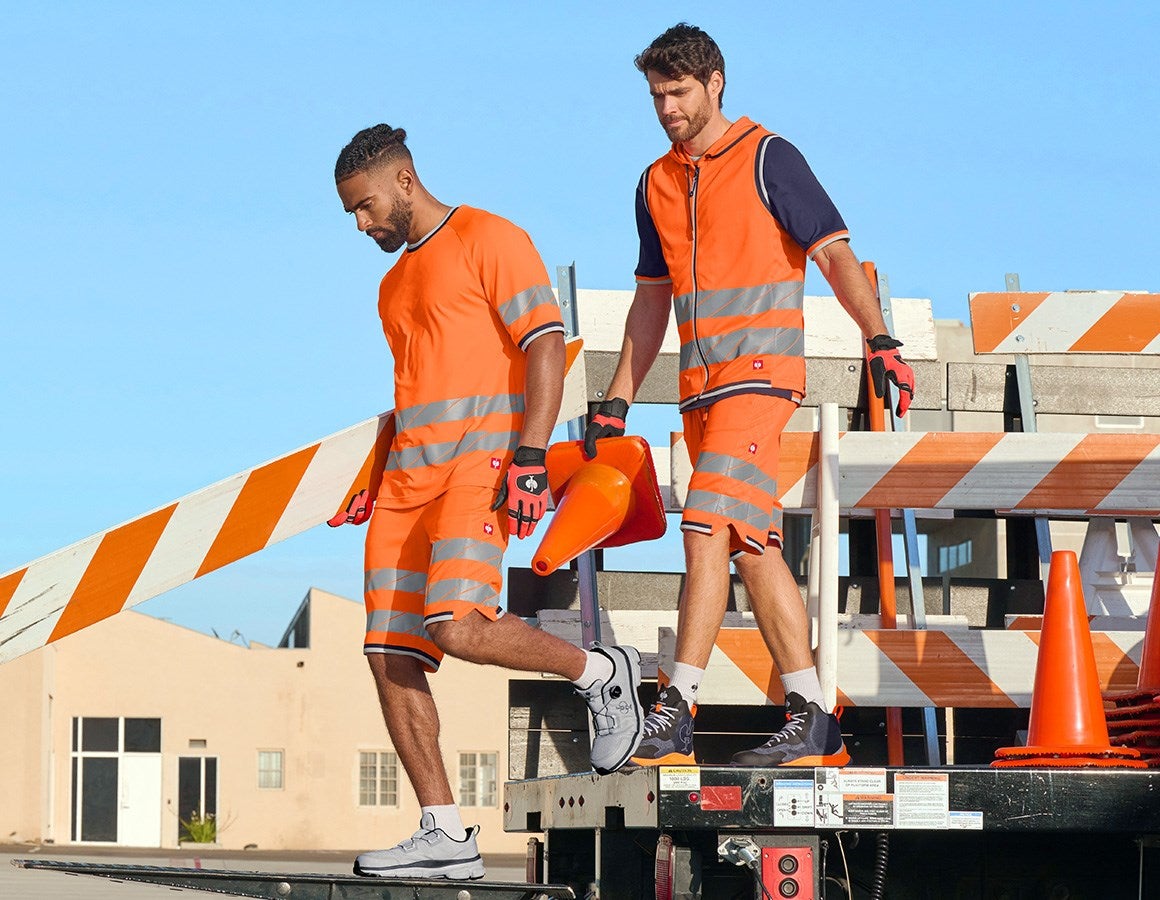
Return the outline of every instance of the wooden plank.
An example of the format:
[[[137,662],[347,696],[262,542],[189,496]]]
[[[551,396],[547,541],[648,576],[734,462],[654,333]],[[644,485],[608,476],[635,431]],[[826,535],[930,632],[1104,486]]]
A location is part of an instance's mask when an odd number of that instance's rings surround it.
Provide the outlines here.
[[[1154,416],[1160,407],[1160,367],[1145,357],[1101,357],[1106,364],[1099,366],[1031,365],[1037,414],[1083,415]],[[947,366],[947,408],[952,411],[979,412],[1004,412],[1008,377],[1006,364],[971,362],[949,362]]]

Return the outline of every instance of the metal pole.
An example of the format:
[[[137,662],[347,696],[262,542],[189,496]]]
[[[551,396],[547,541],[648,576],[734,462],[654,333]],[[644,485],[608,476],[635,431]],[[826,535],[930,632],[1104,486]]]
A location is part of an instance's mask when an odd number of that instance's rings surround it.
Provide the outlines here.
[[[595,552],[589,549],[576,559],[581,615],[581,644],[586,649],[601,641],[600,611],[596,575]],[[579,336],[579,327],[575,262],[567,266],[557,266],[557,280],[558,300],[568,337]],[[567,431],[569,439],[574,441],[583,439],[586,422],[583,417],[578,417],[567,422]]]
[[[823,403],[820,408],[820,446],[818,470],[818,525],[820,542],[817,667],[824,698],[829,708],[834,708],[837,698],[837,663],[839,520],[838,485],[839,471],[838,432],[838,406],[833,403]]]
[[[927,626],[915,513],[912,509],[902,509],[902,513],[905,552],[911,601],[912,627],[916,630],[926,630]],[[935,708],[925,706],[922,711],[924,740],[928,765],[937,766],[941,764]],[[886,275],[879,271],[877,287],[883,314],[889,333],[894,334],[894,329],[888,280]],[[895,388],[887,382],[887,403],[894,432],[909,431],[909,422],[896,414],[897,398]]]
[[[1014,358],[1022,432],[1027,433],[1037,433],[1037,421],[1028,354],[1016,354]],[[1034,521],[1039,554],[1041,579],[1046,582],[1050,565],[1051,551],[1051,541],[1049,523],[1047,519],[1038,515]],[[1019,275],[1015,273],[1007,273],[1005,279],[1007,292],[1017,292],[1021,291]],[[1022,336],[1016,335],[1016,341],[1022,340]],[[1017,305],[1013,311],[1019,312]]]

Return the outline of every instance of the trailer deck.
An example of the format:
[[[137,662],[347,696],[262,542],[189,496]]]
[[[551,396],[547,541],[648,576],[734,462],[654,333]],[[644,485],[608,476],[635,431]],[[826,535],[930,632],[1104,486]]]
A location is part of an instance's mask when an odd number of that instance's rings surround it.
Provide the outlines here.
[[[277,873],[73,862],[51,860],[15,859],[11,863],[19,868],[44,870],[76,875],[97,876],[116,881],[129,881],[197,891],[266,900],[411,900],[557,900],[573,900],[574,894],[568,887],[557,885],[533,885],[525,883],[423,879],[385,879],[327,874]]]

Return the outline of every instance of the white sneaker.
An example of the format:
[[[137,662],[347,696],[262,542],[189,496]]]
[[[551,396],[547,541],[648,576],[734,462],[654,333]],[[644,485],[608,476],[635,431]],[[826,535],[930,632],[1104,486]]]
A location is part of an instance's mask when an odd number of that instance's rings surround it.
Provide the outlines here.
[[[622,767],[629,759],[639,743],[643,729],[644,714],[637,690],[641,680],[639,652],[635,648],[592,644],[591,651],[603,655],[613,663],[613,673],[607,680],[595,682],[585,690],[576,689],[592,712],[595,735],[591,750],[592,767],[600,774],[608,774]]]
[[[419,830],[410,838],[389,849],[359,854],[354,864],[354,874],[362,876],[412,878],[439,878],[457,880],[474,880],[484,878],[485,870],[476,843],[477,826],[468,829],[464,839],[456,840],[435,826],[434,817],[428,812],[422,816]]]

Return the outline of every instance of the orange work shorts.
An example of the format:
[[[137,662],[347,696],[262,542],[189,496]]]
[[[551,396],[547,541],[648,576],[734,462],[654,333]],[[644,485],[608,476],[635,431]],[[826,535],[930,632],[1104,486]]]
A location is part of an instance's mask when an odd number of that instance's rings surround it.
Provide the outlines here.
[[[476,610],[493,621],[501,616],[502,560],[508,537],[506,508],[493,512],[489,508],[496,495],[495,487],[454,486],[419,507],[400,509],[377,507],[371,519],[365,545],[364,594],[367,616],[364,653],[391,653],[411,656],[422,661],[428,671],[437,671],[444,654],[432,641],[426,627],[435,622],[460,619]]]
[[[681,530],[713,534],[727,526],[730,530],[730,549],[733,556],[743,552],[762,554],[767,546],[782,546],[782,508],[778,501],[777,482],[781,435],[791,415],[799,406],[792,400],[756,394],[741,394],[683,413],[684,436],[693,468],[682,518]]]

